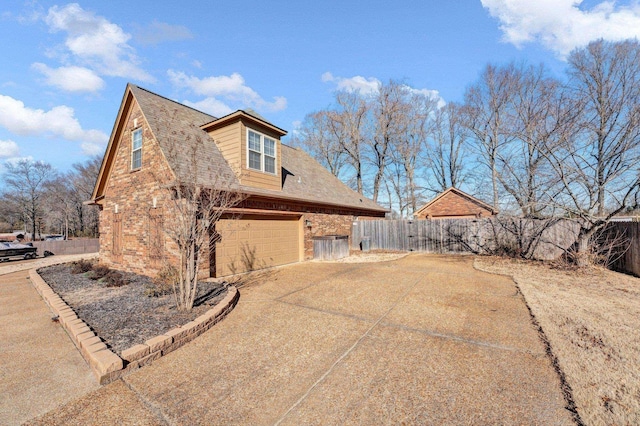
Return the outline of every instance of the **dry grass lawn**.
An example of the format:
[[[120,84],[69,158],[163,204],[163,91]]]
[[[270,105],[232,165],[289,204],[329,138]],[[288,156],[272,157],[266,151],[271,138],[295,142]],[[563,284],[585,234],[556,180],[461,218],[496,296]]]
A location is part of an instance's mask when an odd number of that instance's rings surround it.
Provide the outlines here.
[[[576,408],[584,424],[631,425],[640,424],[640,279],[599,268],[592,268],[588,270],[562,270],[548,264],[490,257],[478,257],[475,262],[476,268],[484,271],[512,276],[526,300],[529,307],[545,334],[572,393]]]

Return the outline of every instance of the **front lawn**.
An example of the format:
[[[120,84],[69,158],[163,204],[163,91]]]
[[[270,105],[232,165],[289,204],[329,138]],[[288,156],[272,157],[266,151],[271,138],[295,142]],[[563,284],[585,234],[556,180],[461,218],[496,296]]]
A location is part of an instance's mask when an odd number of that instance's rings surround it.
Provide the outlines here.
[[[550,264],[489,257],[477,257],[475,267],[484,271],[512,276],[525,298],[532,313],[546,335],[553,353],[557,358],[560,370],[564,373],[579,414],[584,424],[640,424],[640,279],[600,268],[591,268],[587,270],[566,270]]]

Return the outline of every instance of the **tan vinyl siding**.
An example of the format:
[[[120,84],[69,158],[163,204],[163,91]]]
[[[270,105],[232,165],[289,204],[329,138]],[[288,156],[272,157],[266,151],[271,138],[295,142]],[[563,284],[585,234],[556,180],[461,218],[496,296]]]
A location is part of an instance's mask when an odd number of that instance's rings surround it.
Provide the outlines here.
[[[240,120],[225,126],[209,131],[209,134],[214,141],[229,164],[236,174],[239,175],[242,168],[241,164],[242,154],[241,134],[242,128]]]
[[[249,129],[254,130],[275,140],[276,142],[276,174],[266,173],[249,169],[247,166],[247,125],[242,121],[241,132],[241,155],[242,173],[240,179],[242,185],[252,186],[258,188],[281,191],[282,184],[281,177],[282,173],[281,168],[281,143],[278,135],[262,127],[250,125]]]

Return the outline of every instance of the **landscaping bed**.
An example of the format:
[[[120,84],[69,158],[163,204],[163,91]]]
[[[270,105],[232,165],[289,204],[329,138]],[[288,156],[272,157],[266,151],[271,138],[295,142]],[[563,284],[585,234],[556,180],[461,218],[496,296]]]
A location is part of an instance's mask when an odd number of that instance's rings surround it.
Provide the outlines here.
[[[122,351],[185,324],[203,314],[224,298],[227,292],[225,285],[218,283],[200,282],[195,306],[190,312],[183,312],[176,309],[173,294],[154,296],[148,296],[154,285],[150,277],[122,272],[120,286],[110,286],[108,281],[90,279],[92,272],[73,274],[71,264],[64,264],[42,268],[37,271],[47,283],[105,343],[111,350],[121,356]]]

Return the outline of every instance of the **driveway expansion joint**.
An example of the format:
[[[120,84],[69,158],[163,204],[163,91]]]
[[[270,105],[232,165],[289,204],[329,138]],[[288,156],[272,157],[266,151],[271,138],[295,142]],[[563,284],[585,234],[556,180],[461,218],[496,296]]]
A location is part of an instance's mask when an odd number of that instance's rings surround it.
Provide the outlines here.
[[[377,320],[342,354],[331,366],[328,370],[324,372],[316,382],[312,384],[306,392],[274,423],[274,426],[279,426],[289,414],[304,401],[315,388],[326,379],[327,376],[334,370],[336,366],[344,360],[348,355],[354,351],[357,346],[369,335],[374,328],[378,326],[387,315],[420,283],[422,279],[421,277],[410,286],[402,294],[384,314]]]
[[[157,419],[164,425],[173,426],[173,423],[165,416],[160,407],[153,403],[135,388],[132,384],[127,381],[125,377],[123,377],[120,379],[126,387],[132,391],[140,401],[150,412],[154,414]]]
[[[513,347],[496,344],[494,343],[470,339],[450,334],[439,333],[434,331],[405,326],[393,323],[386,322],[381,324],[383,326],[399,329],[406,331],[420,333],[432,337],[441,339],[454,341],[459,343],[495,349],[511,352],[516,352],[525,353],[534,356],[546,356],[545,352],[536,353],[532,351]]]

